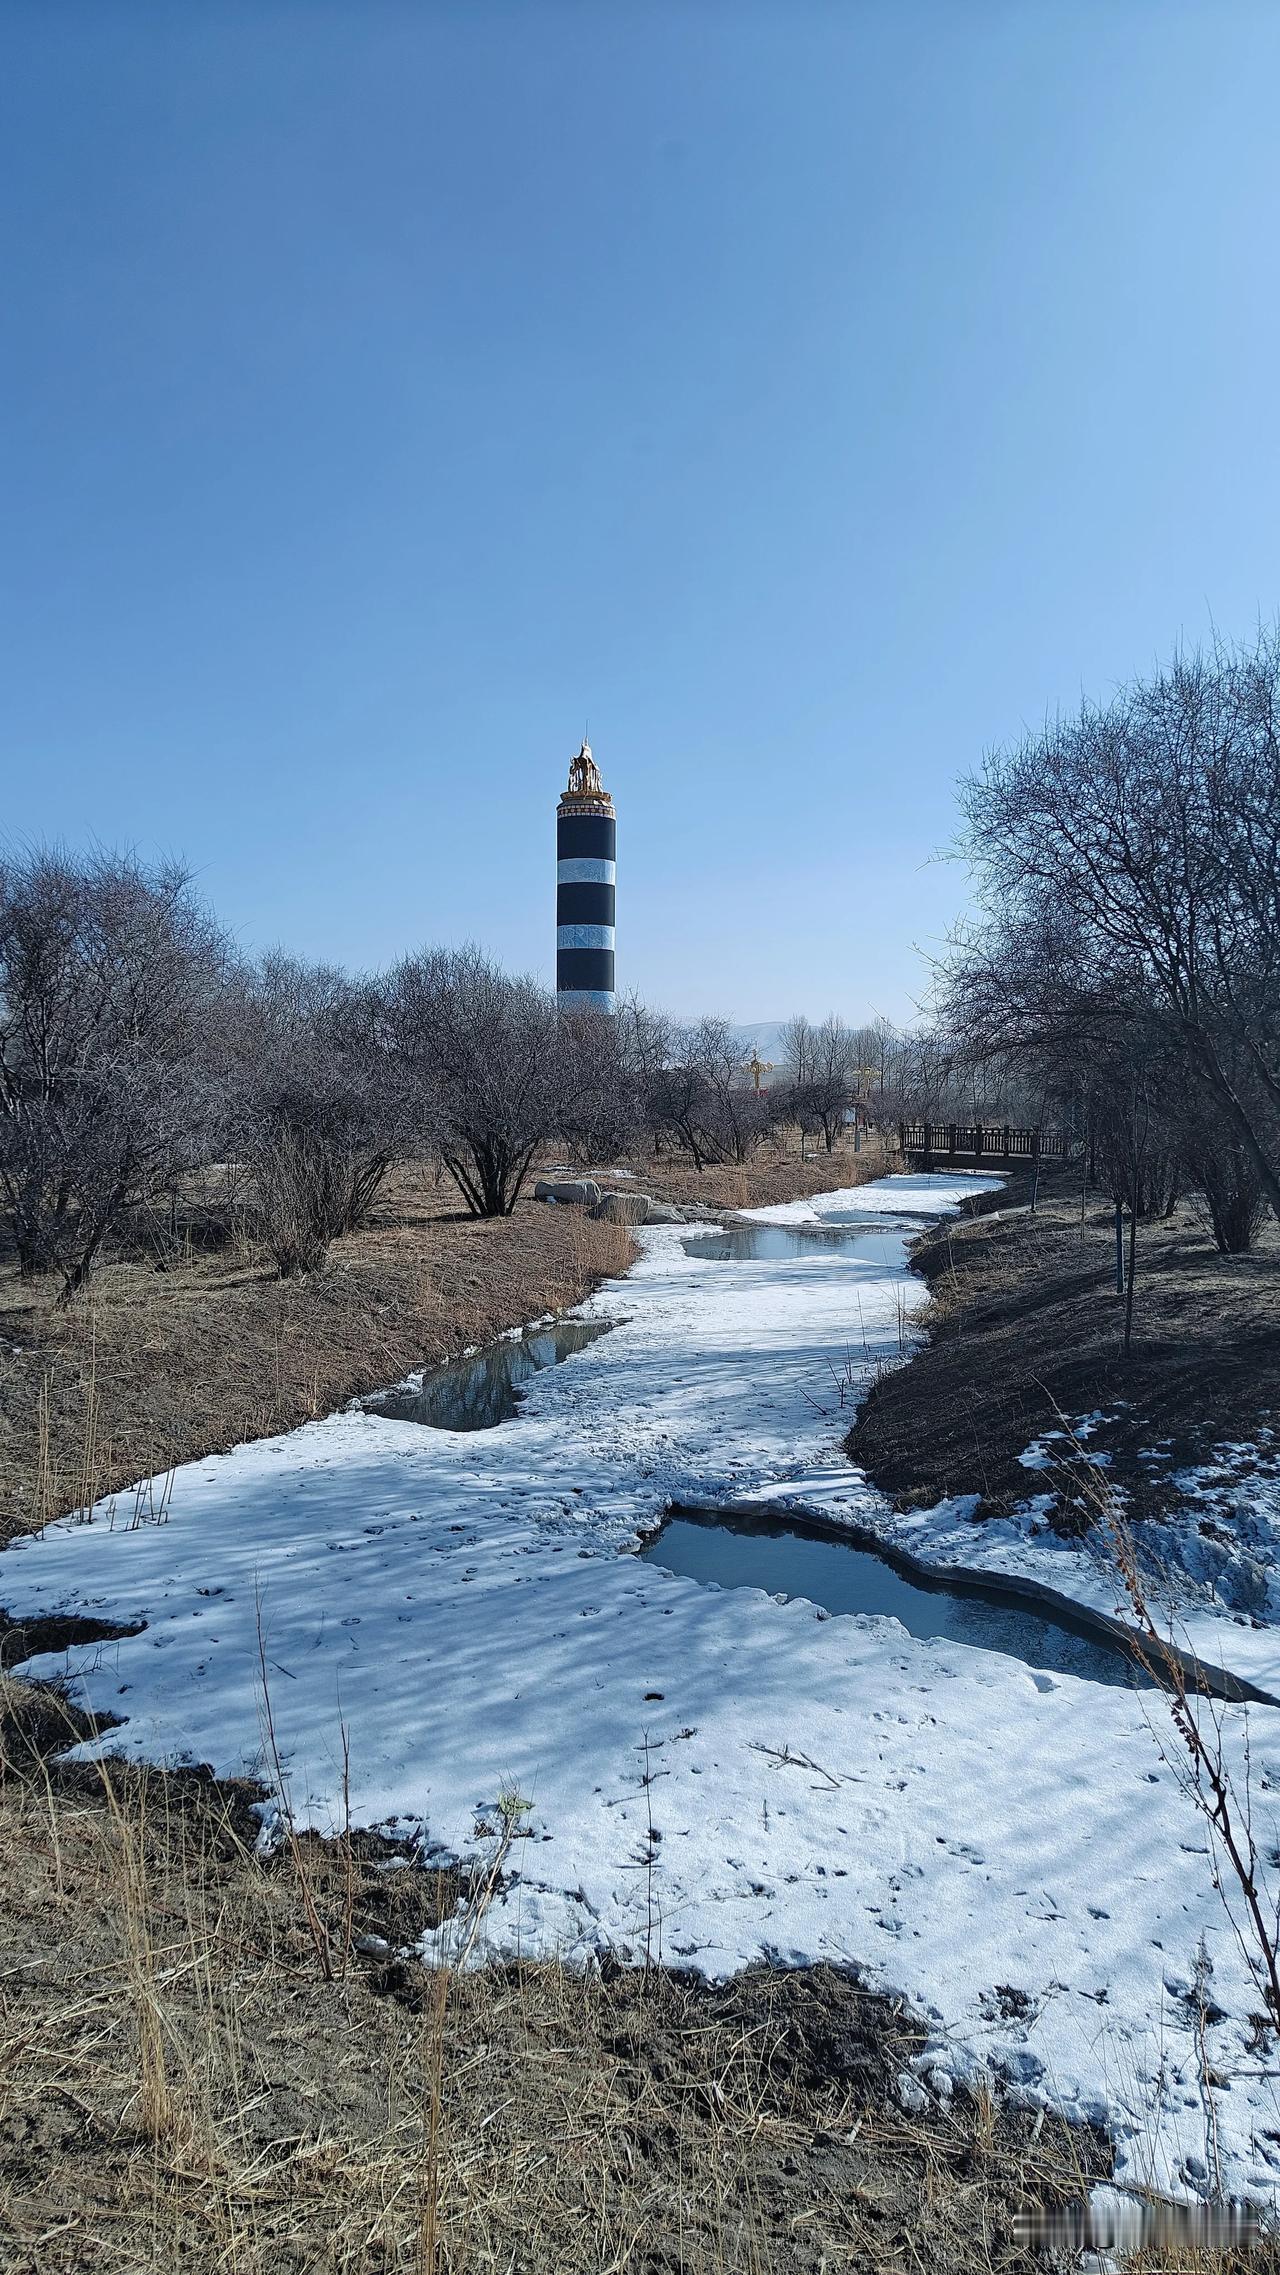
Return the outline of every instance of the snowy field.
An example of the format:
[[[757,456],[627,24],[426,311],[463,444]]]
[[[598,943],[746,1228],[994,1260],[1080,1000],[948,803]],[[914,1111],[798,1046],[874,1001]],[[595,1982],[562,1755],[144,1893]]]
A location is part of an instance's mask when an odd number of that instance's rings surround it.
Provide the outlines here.
[[[1246,2023],[1256,2001],[1214,1891],[1202,1827],[1162,1760],[1164,1703],[960,1644],[916,1640],[895,1622],[677,1579],[625,1553],[673,1500],[812,1505],[971,1568],[983,1557],[1114,1609],[1115,1590],[1088,1560],[1047,1550],[1027,1523],[975,1529],[961,1506],[900,1520],[843,1461],[834,1373],[899,1357],[904,1317],[926,1294],[904,1267],[909,1226],[855,1256],[826,1248],[776,1262],[691,1259],[683,1226],[643,1230],[641,1262],[582,1309],[618,1322],[598,1343],[532,1382],[518,1417],[491,1431],[461,1436],[351,1412],[180,1470],[162,1523],[134,1524],[133,1496],[11,1548],[0,1562],[0,1605],[22,1617],[62,1609],[145,1626],[137,1636],[30,1663],[33,1675],[71,1673],[92,1707],[124,1718],[110,1745],[149,1759],[206,1761],[220,1774],[264,1771],[259,1633],[293,1811],[328,1830],[340,1819],[342,1727],[349,1733],[354,1818],[419,1834],[429,1852],[486,1853],[501,1793],[527,1800],[511,1883],[485,1920],[491,1952],[653,1955],[722,1975],[756,1959],[855,1963],[876,1985],[905,1993],[931,2025],[931,2044],[903,2098],[946,2097],[955,2080],[996,2068],[1027,2092],[1112,2127],[1126,2178],[1201,2187],[1215,2167],[1229,2190],[1270,2198],[1280,2175],[1280,2104]],[[794,1223],[861,1210],[921,1218],[948,1209],[975,1179],[897,1178],[758,1215]],[[1215,1654],[1254,1676],[1275,1636],[1208,1609]],[[1280,1711],[1248,1712],[1255,1786],[1280,1781]],[[1202,2084],[1192,1986],[1201,1950],[1212,1972],[1208,2047],[1219,2087]],[[1232,1745],[1246,1718],[1227,1709]]]

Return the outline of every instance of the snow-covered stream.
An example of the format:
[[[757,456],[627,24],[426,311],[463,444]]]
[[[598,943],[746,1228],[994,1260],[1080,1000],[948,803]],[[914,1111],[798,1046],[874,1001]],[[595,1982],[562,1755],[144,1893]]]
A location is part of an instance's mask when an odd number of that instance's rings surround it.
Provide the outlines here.
[[[645,1229],[641,1262],[582,1308],[614,1331],[533,1379],[514,1419],[466,1436],[354,1411],[180,1470],[162,1523],[133,1526],[133,1497],[15,1546],[0,1559],[0,1604],[19,1617],[66,1610],[145,1627],[137,1635],[29,1663],[33,1675],[72,1673],[93,1708],[123,1718],[109,1744],[145,1758],[208,1761],[220,1775],[263,1770],[259,1629],[294,1813],[328,1830],[340,1816],[342,1725],[349,1731],[353,1814],[465,1856],[511,1789],[530,1802],[510,1884],[485,1921],[490,1951],[644,1954],[722,1974],[758,1959],[850,1963],[915,2003],[933,2032],[908,2099],[995,2066],[1029,2092],[1112,2127],[1127,2178],[1203,2186],[1216,2143],[1227,2188],[1269,2198],[1280,2175],[1280,2103],[1246,2021],[1257,2002],[1213,1887],[1203,1829],[1161,1756],[1168,1716],[1160,1694],[1106,1687],[952,1640],[922,1640],[883,1616],[837,1616],[748,1589],[718,1591],[625,1555],[671,1503],[802,1506],[902,1541],[917,1555],[1031,1573],[1046,1555],[1027,1528],[973,1528],[962,1505],[902,1520],[844,1462],[838,1380],[898,1358],[924,1286],[908,1273],[902,1234],[757,1259],[687,1253],[682,1227]],[[905,1177],[757,1215],[796,1228],[854,1212],[936,1215],[976,1180]],[[1248,1709],[1258,1804],[1280,1780],[1280,1710]],[[1280,1669],[1276,1631],[1240,1630],[1206,1612],[1196,1643],[1230,1664],[1232,1639]],[[1115,1587],[1088,1558],[1054,1558],[1053,1584],[1096,1608],[1116,1609]],[[1200,1947],[1211,1963],[1213,2107],[1206,2110],[1192,1987]],[[1246,1714],[1227,1707],[1228,1744],[1236,1747]]]

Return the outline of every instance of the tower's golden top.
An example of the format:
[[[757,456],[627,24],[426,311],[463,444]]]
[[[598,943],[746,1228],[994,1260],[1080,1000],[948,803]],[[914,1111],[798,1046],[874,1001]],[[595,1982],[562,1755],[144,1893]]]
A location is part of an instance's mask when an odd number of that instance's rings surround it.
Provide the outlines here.
[[[570,794],[604,796],[602,782],[589,744],[584,737],[580,750],[570,763],[568,789]]]
[[[560,801],[562,809],[605,813],[611,816],[614,810],[611,797],[605,790],[589,744],[584,737],[579,751],[570,764],[567,788]]]

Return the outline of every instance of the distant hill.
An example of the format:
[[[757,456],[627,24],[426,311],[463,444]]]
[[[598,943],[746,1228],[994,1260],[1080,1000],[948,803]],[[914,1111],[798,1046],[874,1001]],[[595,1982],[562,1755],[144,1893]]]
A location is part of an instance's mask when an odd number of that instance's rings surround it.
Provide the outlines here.
[[[758,1051],[761,1060],[780,1068],[784,1064],[786,1055],[781,1033],[787,1021],[762,1021],[735,1026],[735,1032],[741,1043],[743,1059],[749,1059],[754,1051]]]

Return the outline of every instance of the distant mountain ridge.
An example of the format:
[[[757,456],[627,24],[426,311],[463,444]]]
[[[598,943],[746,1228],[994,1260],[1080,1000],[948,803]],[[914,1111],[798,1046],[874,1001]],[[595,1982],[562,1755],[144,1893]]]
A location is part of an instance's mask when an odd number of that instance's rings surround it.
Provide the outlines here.
[[[744,1060],[749,1058],[757,1051],[761,1060],[780,1068],[785,1063],[786,1051],[782,1038],[784,1028],[789,1022],[778,1020],[735,1025],[734,1033],[740,1042]]]

